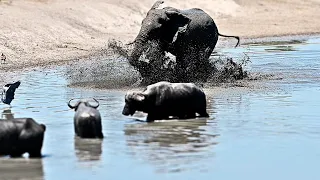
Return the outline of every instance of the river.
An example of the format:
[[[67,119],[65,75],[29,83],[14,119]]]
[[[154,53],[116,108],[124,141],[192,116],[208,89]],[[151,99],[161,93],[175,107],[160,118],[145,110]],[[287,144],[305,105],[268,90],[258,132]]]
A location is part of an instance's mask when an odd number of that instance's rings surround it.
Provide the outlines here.
[[[22,158],[12,159],[6,157],[0,158],[0,169],[1,179],[78,179],[150,179],[154,180],[173,179],[244,179],[249,180],[292,179],[315,179],[320,178],[318,171],[320,156],[320,112],[320,38],[312,38],[305,41],[279,44],[250,44],[234,49],[218,49],[219,55],[229,55],[241,58],[244,53],[249,57],[251,62],[245,67],[249,72],[270,75],[271,78],[263,78],[249,81],[252,86],[246,87],[214,88],[205,90],[208,95],[208,106],[209,118],[193,119],[182,121],[163,121],[152,123],[141,122],[121,114],[124,103],[125,89],[92,89],[69,86],[70,80],[65,74],[70,71],[70,67],[61,66],[54,69],[45,69],[37,68],[19,73],[21,85],[17,90],[15,98],[10,109],[4,105],[0,105],[2,111],[2,119],[11,114],[15,117],[31,117],[40,123],[44,123],[47,127],[42,151],[44,156],[42,159],[28,159],[26,155]],[[68,99],[78,97],[84,98],[95,97],[100,103],[99,109],[102,116],[103,133],[106,137],[102,140],[85,140],[74,137],[73,124],[74,111],[69,109],[67,105]],[[131,76],[119,83],[136,80]],[[124,68],[119,68],[113,71],[122,72],[129,72]],[[102,69],[111,68],[111,65],[102,67]],[[114,75],[115,80],[120,76]],[[118,82],[113,79],[113,84]],[[99,76],[105,75],[101,72]]]

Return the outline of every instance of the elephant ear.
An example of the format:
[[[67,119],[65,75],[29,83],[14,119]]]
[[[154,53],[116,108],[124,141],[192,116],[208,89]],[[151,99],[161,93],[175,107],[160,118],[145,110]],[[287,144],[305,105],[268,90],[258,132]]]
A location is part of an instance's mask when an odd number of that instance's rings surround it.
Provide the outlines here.
[[[175,21],[177,26],[178,26],[178,30],[177,31],[173,37],[172,43],[174,43],[176,40],[179,34],[183,34],[186,31],[189,24],[191,20],[191,19],[184,15],[176,11],[168,10],[164,12],[165,13],[169,20]]]
[[[190,23],[191,19],[184,15],[179,12],[171,10],[167,10],[166,12],[165,10],[165,13],[169,19],[176,22],[177,26],[182,27],[188,25]]]

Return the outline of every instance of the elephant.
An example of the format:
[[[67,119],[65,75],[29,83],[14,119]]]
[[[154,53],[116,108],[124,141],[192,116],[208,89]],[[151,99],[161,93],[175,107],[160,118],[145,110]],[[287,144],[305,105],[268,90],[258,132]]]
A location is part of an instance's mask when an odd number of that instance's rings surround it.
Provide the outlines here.
[[[18,81],[14,83],[9,83],[3,86],[2,95],[1,99],[4,104],[6,104],[10,105],[12,101],[14,98],[15,93],[16,89],[20,86],[21,82],[19,81]]]
[[[218,36],[227,37],[232,37],[238,40],[236,46],[239,46],[240,38],[237,36],[231,36],[220,34],[214,21],[206,12],[198,8],[186,9],[182,10],[171,7],[158,8],[160,5],[164,3],[164,1],[157,1],[147,13],[146,17],[142,20],[140,31],[132,43],[128,43],[133,45],[132,51],[128,57],[129,63],[133,66],[138,68],[142,72],[146,71],[145,62],[139,60],[140,57],[145,49],[148,42],[156,42],[163,53],[168,52],[176,56],[176,68],[175,79],[172,81],[179,82],[205,82],[207,79],[211,70],[209,58],[218,40]]]
[[[122,114],[126,116],[131,115],[131,116],[137,111],[142,111],[148,113],[147,118],[147,122],[151,122],[155,120],[167,119],[171,116],[177,117],[181,119],[191,118],[195,118],[197,112],[199,115],[199,117],[209,117],[209,116],[206,110],[206,96],[202,89],[198,87],[193,83],[173,83],[166,81],[162,81],[150,85],[149,84],[143,92],[128,91],[125,96],[125,105],[123,109]]]
[[[38,124],[34,119],[30,118],[15,118],[11,120],[0,119],[0,155],[9,155],[12,157],[20,157],[25,153],[29,153],[29,157],[42,157],[41,152],[46,126],[43,124]]]
[[[101,117],[100,112],[96,109],[99,107],[99,103],[94,97],[93,100],[98,104],[96,105],[92,105],[87,101],[89,100],[82,99],[78,101],[75,105],[71,105],[71,101],[74,99],[70,99],[68,103],[69,108],[74,109],[75,109],[74,120],[74,126],[75,134],[80,137],[83,138],[98,138],[102,139],[103,137],[102,128]]]

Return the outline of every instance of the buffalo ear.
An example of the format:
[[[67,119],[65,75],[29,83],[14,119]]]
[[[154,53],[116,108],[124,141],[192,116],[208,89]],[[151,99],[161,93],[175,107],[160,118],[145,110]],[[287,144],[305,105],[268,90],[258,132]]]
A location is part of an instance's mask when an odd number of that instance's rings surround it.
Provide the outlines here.
[[[187,25],[188,25],[191,20],[191,19],[184,15],[178,12],[170,10],[165,11],[166,14],[169,19],[175,21],[178,26],[181,27]]]
[[[46,130],[46,126],[44,124],[40,124],[40,125],[42,128],[44,132]]]
[[[137,101],[141,102],[145,100],[145,96],[141,93],[137,93],[133,95],[133,99]]]

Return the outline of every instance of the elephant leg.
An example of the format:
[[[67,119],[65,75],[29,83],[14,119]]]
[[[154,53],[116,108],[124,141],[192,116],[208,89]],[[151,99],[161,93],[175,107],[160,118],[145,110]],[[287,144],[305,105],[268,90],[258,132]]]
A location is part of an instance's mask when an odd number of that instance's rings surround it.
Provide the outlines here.
[[[176,63],[174,76],[175,76],[173,81],[176,82],[186,82],[187,79],[186,78],[187,75],[186,70],[186,64],[184,60],[185,58],[182,56],[176,56]]]
[[[199,54],[195,49],[191,48],[186,52],[186,55],[181,58],[181,66],[182,64],[181,73],[180,75],[182,77],[179,79],[184,80],[181,82],[193,82],[198,81],[199,65]]]
[[[200,81],[201,82],[206,82],[210,75],[212,70],[211,65],[209,61],[210,56],[213,50],[212,48],[208,47],[206,49],[199,51],[198,56],[196,63],[195,72],[196,80]]]
[[[176,56],[176,64],[177,64],[175,69],[176,71],[176,81],[179,82],[206,82],[206,81],[209,76],[211,72],[211,66],[209,62],[209,58],[213,50],[213,48],[209,47],[200,49],[198,48],[191,47],[184,50],[184,52]]]
[[[184,81],[182,82],[193,82],[196,80],[195,76],[197,71],[197,62],[199,61],[199,57],[197,48],[193,47],[189,47],[191,48],[186,49],[184,54],[181,59],[181,60],[183,67],[181,75],[182,74],[183,76],[180,78]]]

